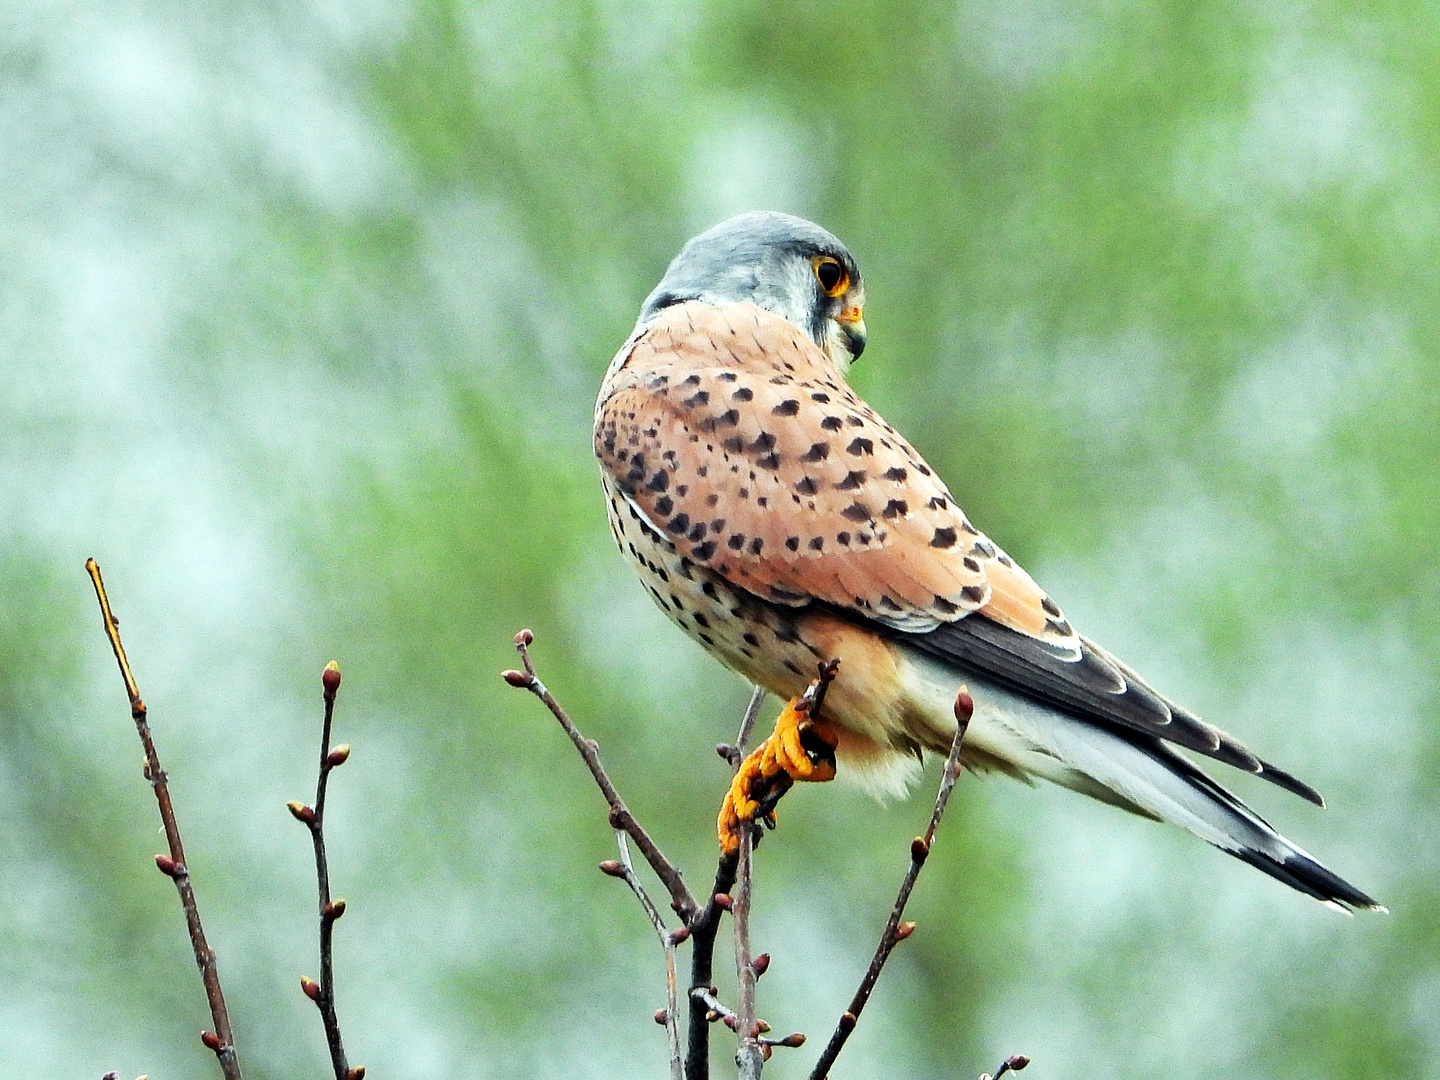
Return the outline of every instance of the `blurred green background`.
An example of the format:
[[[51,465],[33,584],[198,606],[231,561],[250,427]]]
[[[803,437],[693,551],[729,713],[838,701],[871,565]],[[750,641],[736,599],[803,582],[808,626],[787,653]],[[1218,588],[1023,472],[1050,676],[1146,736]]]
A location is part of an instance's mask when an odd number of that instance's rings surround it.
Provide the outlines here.
[[[0,1078],[219,1075],[195,1034],[209,1023],[172,886],[153,869],[158,820],[83,564],[102,564],[167,768],[250,1079],[326,1075],[321,1025],[296,980],[316,971],[310,844],[283,804],[312,797],[323,662],[343,665],[336,737],[356,750],[331,787],[331,878],[350,910],[337,932],[338,1004],[351,1056],[377,1078],[665,1076],[660,952],[632,897],[593,866],[614,853],[598,793],[547,713],[498,679],[518,626],[533,626],[542,674],[601,748],[627,800],[702,890],[713,867],[712,819],[728,774],[711,747],[732,735],[748,690],[662,619],[611,545],[589,444],[593,392],[643,299],[685,238],[733,212],[767,206],[815,218],[848,242],[867,275],[871,345],[852,382],[936,464],[973,518],[1045,582],[1077,624],[1182,700],[1325,792],[1326,813],[1241,776],[1225,782],[1395,914],[1346,920],[1185,835],[1051,789],[965,777],[910,908],[921,929],[902,947],[833,1076],[962,1078],[1025,1051],[1035,1078],[1440,1077],[1440,747],[1437,731],[1440,490],[1440,14],[1435,6],[1199,2],[597,3],[7,3],[0,12]],[[935,764],[913,799],[883,808],[839,784],[796,791],[758,857],[756,948],[774,953],[760,1013],[812,1045],[776,1056],[766,1076],[802,1077],[863,969],[928,808]]]

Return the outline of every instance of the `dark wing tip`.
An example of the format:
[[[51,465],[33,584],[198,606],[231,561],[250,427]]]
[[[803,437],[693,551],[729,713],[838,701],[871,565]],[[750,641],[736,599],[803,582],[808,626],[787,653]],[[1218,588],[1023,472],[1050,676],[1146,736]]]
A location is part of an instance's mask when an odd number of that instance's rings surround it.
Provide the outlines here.
[[[1260,760],[1261,769],[1258,776],[1324,809],[1326,804],[1320,793],[1314,788],[1285,771],[1265,761]]]
[[[1357,909],[1374,910],[1388,913],[1388,909],[1314,860],[1300,853],[1291,854],[1281,860],[1247,847],[1231,852],[1237,857],[1282,882],[1329,905],[1333,905],[1347,912]]]

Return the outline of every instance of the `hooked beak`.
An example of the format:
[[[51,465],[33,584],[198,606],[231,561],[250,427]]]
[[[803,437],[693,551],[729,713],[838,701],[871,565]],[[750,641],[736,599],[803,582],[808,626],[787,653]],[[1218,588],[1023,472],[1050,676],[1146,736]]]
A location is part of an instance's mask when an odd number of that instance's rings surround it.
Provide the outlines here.
[[[867,333],[863,318],[863,309],[859,304],[848,308],[836,316],[836,320],[845,338],[853,359],[858,359],[864,350],[867,339]]]

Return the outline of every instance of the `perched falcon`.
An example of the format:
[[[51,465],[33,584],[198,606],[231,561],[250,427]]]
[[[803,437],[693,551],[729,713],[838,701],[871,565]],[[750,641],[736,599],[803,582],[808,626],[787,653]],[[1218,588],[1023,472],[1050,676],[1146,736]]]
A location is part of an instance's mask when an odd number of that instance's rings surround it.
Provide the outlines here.
[[[1380,906],[1279,834],[1178,750],[1182,748],[1260,776],[1320,806],[1317,792],[1150,687],[1124,663],[1076,632],[1057,605],[1011,558],[967,519],[944,483],[910,444],[850,389],[843,376],[865,345],[862,277],[848,249],[826,230],[793,216],[762,211],[734,217],[689,241],[644,303],[636,327],[608,368],[596,405],[594,437],[614,537],[663,611],[723,663],[791,703],[769,745],[796,745],[794,704],[824,660],[842,662],[815,726],[825,745],[782,766],[796,779],[828,779],[838,767],[879,791],[902,791],[924,751],[947,752],[957,727],[951,707],[962,684],[972,693],[975,710],[963,744],[966,765],[1025,778],[1038,776],[1145,816],[1170,821],[1311,897],[1347,909]],[[739,821],[752,819],[757,805],[736,791]]]

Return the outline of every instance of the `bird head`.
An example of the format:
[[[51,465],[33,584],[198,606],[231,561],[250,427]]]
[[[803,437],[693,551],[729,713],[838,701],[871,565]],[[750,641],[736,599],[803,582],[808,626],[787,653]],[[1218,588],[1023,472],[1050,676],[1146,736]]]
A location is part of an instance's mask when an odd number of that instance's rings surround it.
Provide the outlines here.
[[[865,297],[860,271],[848,249],[828,231],[806,220],[778,212],[761,211],[730,218],[690,240],[670,264],[665,275],[642,307],[640,322],[645,325],[663,308],[694,299],[713,304],[749,302],[780,316],[802,330],[823,349],[842,372],[862,353],[866,340],[863,312]]]

